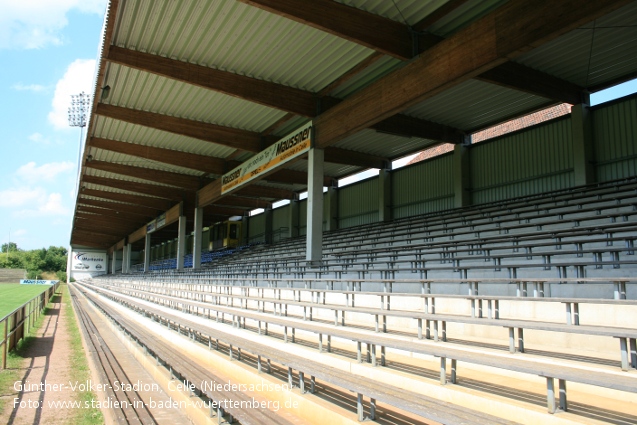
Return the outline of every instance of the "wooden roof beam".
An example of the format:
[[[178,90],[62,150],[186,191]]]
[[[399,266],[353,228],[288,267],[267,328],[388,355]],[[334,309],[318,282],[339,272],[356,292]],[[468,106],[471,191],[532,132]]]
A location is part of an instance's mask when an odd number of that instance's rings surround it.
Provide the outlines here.
[[[190,176],[173,172],[157,170],[107,162],[103,161],[93,160],[85,163],[84,167],[132,177],[159,183],[166,184],[184,189],[184,190],[195,191],[209,180],[202,177]]]
[[[124,216],[121,214],[115,214],[107,215],[96,213],[90,212],[80,209],[78,209],[75,214],[75,218],[79,219],[96,221],[94,222],[99,223],[106,223],[119,222],[134,225],[140,225],[146,222],[146,220],[139,216],[131,219],[130,216]]]
[[[222,174],[225,172],[223,159],[214,157],[149,146],[145,146],[138,144],[92,137],[89,140],[89,146],[95,148],[133,156],[163,163],[169,164],[201,171],[207,174]]]
[[[142,215],[129,213],[106,208],[102,208],[83,204],[78,204],[76,214],[90,214],[94,216],[105,218],[111,218],[125,221],[130,222],[141,222],[139,221],[147,222],[146,217]],[[84,201],[84,199],[80,199],[80,201]]]
[[[262,138],[259,133],[225,127],[209,123],[144,111],[100,103],[95,110],[95,114],[109,118],[176,134],[182,135],[225,146],[250,152],[259,152],[264,147]]]
[[[86,238],[73,237],[70,243],[74,246],[83,246],[100,249],[107,249],[112,243],[111,241],[107,241],[101,242],[94,239]]]
[[[218,91],[260,104],[310,118],[316,116],[318,96],[313,93],[269,82],[197,65],[149,54],[112,46],[111,51],[118,63],[202,87],[201,79],[207,82],[204,88]],[[224,174],[222,159],[177,152],[172,150],[156,148],[147,148],[132,144],[93,138],[90,142],[92,146],[99,148],[199,170],[214,174]],[[396,133],[400,128],[400,134],[409,137],[418,137],[454,143],[456,142],[448,136],[459,131],[436,123],[405,116],[395,116],[373,126],[376,130]],[[98,114],[100,109],[113,118],[123,115],[118,108],[110,105],[99,105]],[[324,110],[339,103],[339,99],[322,97]],[[346,165],[357,165],[372,168],[378,168],[373,159],[368,164],[362,164],[363,160],[361,156],[354,162]],[[164,118],[151,118],[158,114],[142,113],[147,118],[144,123]],[[220,131],[235,132],[239,130],[221,126],[216,126]],[[266,137],[267,146],[276,141],[274,137]],[[247,137],[259,138],[256,133],[245,132]],[[221,86],[214,84],[213,79],[224,81]],[[191,133],[180,133],[192,137],[201,138]],[[208,75],[209,79],[200,77]],[[129,122],[135,118],[128,117]],[[331,155],[332,159],[339,155]],[[370,63],[365,59],[364,64]]]
[[[233,216],[242,216],[247,210],[239,208],[234,208],[222,206],[213,205],[209,205],[204,208],[204,218],[209,215],[224,216],[227,218]]]
[[[83,219],[77,219],[73,227],[74,229],[91,231],[104,232],[108,232],[117,235],[127,234],[131,232],[131,230],[137,228],[133,225],[119,225],[116,223],[110,223],[106,222],[97,224],[91,220]]]
[[[85,189],[80,192],[81,195],[113,200],[114,201],[123,202],[136,205],[141,207],[163,211],[170,209],[173,204],[172,202],[164,199],[154,198],[143,196],[118,193],[92,189]]]
[[[310,92],[278,84],[208,67],[115,46],[111,46],[107,59],[109,61],[147,72],[181,81],[200,87],[224,93],[228,95],[303,116],[314,116],[316,112],[316,96]]]
[[[387,167],[390,161],[386,158],[379,157],[377,156],[345,149],[333,147],[325,150],[324,155],[324,160],[327,162],[339,164],[358,166],[368,168],[377,168],[382,169]]]
[[[414,48],[415,44],[412,38],[413,33],[402,23],[330,0],[315,0],[311,1],[301,0],[238,0],[245,3],[329,33],[402,60],[409,60],[415,55]],[[428,47],[429,39],[427,34],[420,36],[418,44],[424,48]]]
[[[261,208],[267,208],[271,207],[272,203],[268,201],[263,200],[256,198],[245,197],[232,195],[229,195],[216,202],[214,205],[220,205],[233,206],[252,209]]]
[[[103,208],[113,210],[111,211],[128,213],[144,217],[145,219],[150,220],[154,219],[158,214],[153,210],[145,208],[140,208],[136,206],[118,202],[102,200],[89,199],[80,197],[77,201],[78,206],[83,205]]]
[[[328,110],[315,119],[317,146],[324,148],[400,112],[441,92],[477,76],[559,36],[627,4],[630,0],[611,0],[604,2],[590,2],[582,3],[575,0],[566,0],[558,2],[527,0],[512,0],[492,12],[429,49],[427,55],[423,55],[401,68],[387,75]]]
[[[305,172],[287,169],[280,169],[268,175],[262,179],[266,181],[279,182],[291,184],[307,185],[307,173]],[[330,176],[324,176],[324,185],[329,186],[331,185],[334,179]]]
[[[86,163],[86,167],[95,168],[101,170],[168,184],[193,187],[196,181],[199,186],[199,178],[176,173],[152,170],[144,168],[93,160]],[[336,149],[336,153],[327,156],[339,164],[346,163],[349,165],[364,164],[360,166],[366,166],[372,168],[376,168],[380,158],[352,151],[347,152],[347,155],[339,155],[344,150],[340,149]],[[303,184],[307,183],[307,173],[300,171],[282,169],[269,175],[267,179],[274,182],[289,184]],[[215,174],[222,174],[242,164],[237,161],[227,161],[219,159],[223,165],[219,168],[215,170]],[[99,144],[101,147],[106,141],[108,145],[134,145],[131,143],[107,141],[101,138]],[[128,155],[133,155],[133,150],[126,147]],[[157,157],[156,161],[167,162],[167,160]],[[331,181],[331,177],[326,177],[326,182]],[[160,148],[149,148],[148,150],[155,150]],[[343,162],[346,157],[350,162]],[[187,154],[197,157],[201,155]],[[165,148],[164,151],[173,152]],[[131,189],[121,188],[125,190]]]
[[[434,24],[466,3],[469,0],[449,0],[440,6],[434,11],[425,17],[420,21],[413,25],[414,30],[419,31],[426,31]]]
[[[107,250],[113,243],[113,238],[106,238],[108,239],[101,238],[97,238],[93,235],[79,234],[73,236],[70,242],[73,246],[78,246],[78,245]]]
[[[423,35],[424,39],[420,38],[417,52],[411,45],[412,41],[402,40],[406,44],[400,45],[398,39],[394,40],[393,52],[387,51],[387,47],[381,43],[388,40],[379,40],[375,37],[351,36],[352,26],[357,24],[356,33],[378,35],[378,31],[389,33],[393,31],[404,34],[409,34],[410,30],[407,25],[397,22],[391,21],[391,31],[378,22],[379,16],[365,11],[346,6],[330,0],[323,0],[312,3],[313,8],[321,10],[322,14],[301,5],[307,3],[302,0],[240,0],[252,5],[314,27],[402,60],[410,60],[414,56],[441,42],[444,38],[429,34]],[[478,77],[479,79],[518,90],[566,103],[575,104],[582,102],[582,89],[576,85],[552,76],[515,63],[506,63]],[[454,0],[446,3],[431,14],[413,26],[415,31],[424,31],[434,23],[464,4],[468,0]],[[347,16],[356,21],[339,25],[342,18]],[[333,16],[328,22],[323,16]],[[429,139],[440,140],[433,137],[425,137]],[[449,140],[441,140],[446,142],[457,143]],[[355,9],[349,11],[349,17],[346,9]],[[337,14],[341,19],[336,18]]]
[[[73,232],[78,231],[84,233],[88,235],[98,235],[102,236],[118,238],[118,239],[122,237],[122,235],[128,233],[125,231],[121,231],[109,229],[101,228],[96,228],[96,226],[78,225],[73,226]]]
[[[405,137],[416,137],[449,143],[458,144],[464,142],[464,133],[458,129],[401,114],[397,114],[370,126],[378,132],[392,134]],[[326,156],[328,150],[326,148]]]
[[[258,185],[250,185],[236,191],[235,194],[237,195],[258,198],[270,198],[276,200],[289,199],[293,199],[296,195],[295,191],[290,190]]]
[[[508,62],[483,73],[476,77],[479,80],[539,96],[569,104],[579,104],[586,101],[586,97],[585,90],[577,85],[553,76],[513,62]]]
[[[87,183],[124,190],[176,201],[181,201],[190,198],[194,198],[193,192],[186,192],[179,189],[151,184],[128,181],[95,176],[83,175],[82,180],[83,185]]]

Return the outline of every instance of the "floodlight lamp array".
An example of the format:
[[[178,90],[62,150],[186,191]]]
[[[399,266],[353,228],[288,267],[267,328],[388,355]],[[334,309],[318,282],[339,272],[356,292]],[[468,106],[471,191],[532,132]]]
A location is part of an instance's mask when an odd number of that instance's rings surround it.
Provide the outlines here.
[[[87,122],[87,114],[89,106],[90,98],[89,94],[82,92],[77,95],[71,95],[71,105],[68,110],[68,115],[69,125],[73,127],[85,127]]]

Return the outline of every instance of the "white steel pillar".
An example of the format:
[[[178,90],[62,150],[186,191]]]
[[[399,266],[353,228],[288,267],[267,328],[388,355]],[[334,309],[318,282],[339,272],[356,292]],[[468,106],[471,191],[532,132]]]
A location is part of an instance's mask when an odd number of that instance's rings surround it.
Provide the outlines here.
[[[201,268],[202,239],[203,235],[203,208],[199,207],[200,208],[195,208],[194,221],[193,252],[193,269],[197,269]]]
[[[306,252],[306,260],[312,266],[319,266],[322,259],[323,219],[323,185],[324,151],[316,148],[312,148],[309,153],[308,164],[308,187],[307,210],[307,229]]]

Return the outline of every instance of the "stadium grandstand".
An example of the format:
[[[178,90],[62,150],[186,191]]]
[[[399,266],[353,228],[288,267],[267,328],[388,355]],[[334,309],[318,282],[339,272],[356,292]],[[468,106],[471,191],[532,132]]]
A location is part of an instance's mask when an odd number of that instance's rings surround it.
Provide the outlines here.
[[[366,421],[384,424],[637,424],[637,172],[637,95],[628,95],[592,107],[590,95],[637,77],[637,1],[439,0],[109,0],[77,186],[77,198],[70,238],[70,287],[97,375],[113,383],[126,373],[111,366],[118,350],[107,353],[89,313],[117,331],[123,345],[194,423],[291,424],[346,424]],[[111,409],[115,423],[161,423],[162,409],[147,403],[139,410],[133,400],[147,397],[142,388],[130,398],[133,408]],[[379,174],[348,185],[339,185],[340,180],[372,168]],[[393,161],[428,150],[407,167],[392,168]]]

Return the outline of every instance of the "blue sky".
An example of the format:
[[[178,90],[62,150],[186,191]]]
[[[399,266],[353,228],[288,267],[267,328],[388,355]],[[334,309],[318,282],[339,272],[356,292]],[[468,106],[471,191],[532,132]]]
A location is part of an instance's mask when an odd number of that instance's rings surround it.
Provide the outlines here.
[[[70,104],[70,95],[84,92],[92,94],[96,59],[101,41],[100,36],[107,0],[0,0],[0,127],[2,131],[0,163],[0,243],[11,240],[24,250],[52,246],[68,246],[71,221],[74,205],[80,129],[68,127],[67,111]],[[592,98],[593,105],[637,90],[637,82],[633,82]]]
[[[68,126],[67,112],[71,94],[93,91],[94,70],[107,0],[0,0],[0,127],[2,131],[0,163],[0,239],[3,244],[10,239],[24,250],[52,246],[68,246],[71,219],[74,206],[76,177],[80,130]]]

